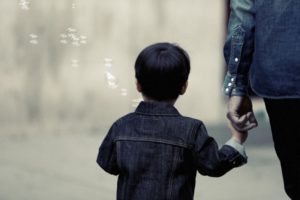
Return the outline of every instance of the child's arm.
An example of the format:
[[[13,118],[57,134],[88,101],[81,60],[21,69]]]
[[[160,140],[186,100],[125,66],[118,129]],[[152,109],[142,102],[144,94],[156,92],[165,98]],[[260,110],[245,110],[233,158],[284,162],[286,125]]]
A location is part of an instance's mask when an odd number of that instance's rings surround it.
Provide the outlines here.
[[[242,131],[237,131],[232,125],[229,121],[228,126],[230,129],[232,135],[232,139],[233,139],[239,143],[242,144],[245,142],[248,136],[248,132],[246,131],[240,132]]]
[[[246,138],[240,134],[235,132],[233,138],[226,143],[220,150],[218,145],[214,139],[208,135],[205,126],[201,123],[198,128],[196,132],[193,153],[195,164],[198,170],[202,175],[206,175],[216,177],[222,176],[233,168],[238,167],[246,163],[247,163],[247,157],[244,151],[244,147],[239,143],[234,140],[242,141]]]
[[[108,133],[104,139],[99,149],[99,152],[97,158],[97,162],[102,169],[111,174],[115,175],[119,174],[119,169],[117,164],[117,160],[116,145],[114,141],[114,135],[116,131],[116,124],[113,124]]]
[[[240,132],[242,131],[237,131],[232,125],[229,121],[228,126],[231,132],[232,136],[230,140],[225,144],[228,145],[232,147],[240,153],[243,157],[247,158],[247,156],[245,152],[245,148],[244,148],[243,144],[246,140],[248,136],[248,132],[246,131]]]

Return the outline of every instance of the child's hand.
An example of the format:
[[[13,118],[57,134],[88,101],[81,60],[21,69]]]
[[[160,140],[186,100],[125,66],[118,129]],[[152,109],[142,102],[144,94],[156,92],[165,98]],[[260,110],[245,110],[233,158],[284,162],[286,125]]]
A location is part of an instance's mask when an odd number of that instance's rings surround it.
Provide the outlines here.
[[[246,131],[238,131],[234,128],[230,122],[229,121],[228,125],[231,131],[232,137],[241,144],[242,144],[246,141],[248,134],[248,132]]]

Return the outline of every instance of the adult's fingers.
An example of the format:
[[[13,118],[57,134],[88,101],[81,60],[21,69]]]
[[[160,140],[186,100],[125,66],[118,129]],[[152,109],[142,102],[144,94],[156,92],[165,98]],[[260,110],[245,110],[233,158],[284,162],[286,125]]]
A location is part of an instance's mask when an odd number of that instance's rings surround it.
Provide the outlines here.
[[[243,116],[237,115],[238,114],[232,112],[228,112],[227,114],[227,118],[234,124],[238,126],[243,126],[243,124],[245,124],[248,119],[247,120],[247,115],[241,115]]]
[[[249,116],[249,122],[255,124],[257,127],[258,125],[258,123],[255,116],[253,112],[251,112]]]
[[[254,112],[250,112],[248,113],[247,114],[247,121],[244,127],[243,128],[243,129],[247,129],[247,131],[248,131],[258,126],[258,123],[256,119],[254,114],[252,113]]]
[[[227,117],[231,123],[234,128],[239,131],[245,131],[244,128],[244,126],[247,120],[246,116],[244,115],[241,117],[239,117],[239,116],[229,112],[228,114],[227,112]]]
[[[247,131],[253,129],[253,128],[257,127],[257,122],[253,113],[254,112],[248,112],[247,114],[240,116],[237,115],[233,113],[228,112],[230,113],[227,113],[227,117],[230,121],[232,125],[236,130],[241,131]]]

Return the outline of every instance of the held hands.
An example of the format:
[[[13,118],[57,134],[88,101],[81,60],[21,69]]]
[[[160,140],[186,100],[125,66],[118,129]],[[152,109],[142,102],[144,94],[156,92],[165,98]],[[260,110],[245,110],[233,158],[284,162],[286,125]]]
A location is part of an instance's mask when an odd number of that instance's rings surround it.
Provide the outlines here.
[[[252,107],[252,103],[249,97],[247,96],[231,96],[228,103],[228,108],[227,117],[231,123],[232,127],[237,131],[241,132],[245,132],[254,128],[257,127],[258,124],[253,112]]]
[[[228,126],[230,129],[232,136],[233,139],[234,137],[234,140],[241,144],[243,144],[246,140],[248,136],[248,132],[246,131],[240,132],[242,131],[237,131],[232,125],[229,121]]]

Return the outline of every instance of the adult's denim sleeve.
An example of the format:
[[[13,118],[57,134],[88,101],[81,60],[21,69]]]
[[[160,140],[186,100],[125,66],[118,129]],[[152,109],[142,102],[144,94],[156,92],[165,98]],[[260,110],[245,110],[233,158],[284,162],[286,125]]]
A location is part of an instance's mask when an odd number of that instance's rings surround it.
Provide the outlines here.
[[[99,149],[99,152],[97,158],[97,162],[102,169],[111,174],[115,175],[119,174],[119,170],[117,162],[117,156],[116,145],[114,139],[115,138],[114,135],[117,130],[117,125],[115,124],[113,124],[103,141]]]
[[[193,151],[193,158],[198,171],[200,174],[214,177],[218,177],[223,175],[232,169],[240,166],[247,163],[247,159],[231,146],[225,144],[220,150],[218,145],[214,139],[208,135],[205,126],[202,124],[198,126],[195,135],[195,141]]]
[[[224,94],[231,96],[243,96],[247,95],[248,79],[249,69],[251,65],[252,61],[252,57],[254,50],[254,42],[255,20],[255,13],[254,0],[230,0],[230,15],[228,25],[228,31],[226,41],[224,47],[224,56],[228,67],[228,71],[225,78],[224,85]]]

